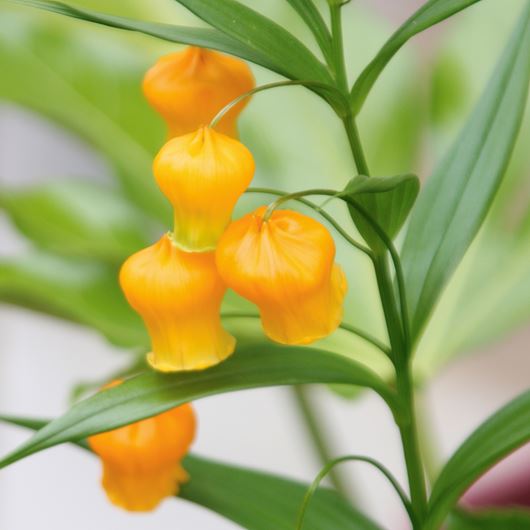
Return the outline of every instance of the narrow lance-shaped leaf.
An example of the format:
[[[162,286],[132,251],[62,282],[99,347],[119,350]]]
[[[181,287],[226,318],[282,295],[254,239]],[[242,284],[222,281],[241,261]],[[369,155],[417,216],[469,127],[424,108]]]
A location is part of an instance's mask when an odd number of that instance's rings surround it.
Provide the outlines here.
[[[325,57],[330,59],[332,43],[331,35],[327,26],[321,14],[313,0],[287,0],[288,2],[304,21],[314,35]]]
[[[419,189],[419,179],[414,175],[401,175],[390,177],[367,177],[360,175],[351,180],[339,197],[347,197],[353,200],[374,219],[390,238],[394,238],[398,233],[406,219],[416,199]],[[369,245],[375,249],[383,248],[381,240],[360,212],[349,204],[349,212],[360,233]]]
[[[220,2],[216,0],[176,0],[205,21],[225,34],[242,43],[259,54],[266,56],[275,67],[276,71],[296,79],[318,81],[328,83],[332,81],[331,76],[322,63],[297,39],[290,33],[275,22],[235,0],[224,0]]]
[[[75,405],[68,412],[45,427],[26,443],[0,461],[1,468],[37,452],[62,443],[79,440],[96,433],[105,431],[158,414],[183,403],[216,394],[258,387],[296,384],[319,383],[350,384],[374,389],[395,409],[394,394],[383,381],[363,366],[343,356],[313,348],[291,347],[254,343],[240,346],[232,357],[219,365],[204,371],[175,374],[146,373],[126,381],[122,385],[102,392]]]
[[[60,2],[41,0],[11,0],[16,3],[30,7],[34,7],[66,16],[125,30],[136,31],[168,41],[210,48],[237,56],[265,67],[289,78],[310,80],[330,83],[331,77],[327,70],[305,46],[288,32],[272,21],[250,9],[230,0],[225,0],[220,11],[218,2],[199,2],[181,3],[220,30],[209,28],[198,28],[142,21],[73,6]]]
[[[291,530],[308,485],[278,476],[245,468],[221,463],[193,455],[188,455],[184,461],[184,466],[190,474],[191,480],[181,487],[179,497],[211,510],[240,525],[248,530]],[[381,530],[378,526],[350,506],[350,504],[335,492],[326,488],[319,488],[312,501],[308,510],[304,528],[308,530]],[[39,420],[6,416],[0,416],[0,421],[32,429],[43,428],[48,422]],[[89,448],[84,440],[76,444],[87,450]]]
[[[50,0],[11,0],[12,2],[25,6],[32,7],[73,18],[103,25],[114,28],[138,32],[168,41],[213,49],[235,55],[275,71],[275,65],[264,55],[221,32],[211,28],[199,28],[144,21],[100,12]]]
[[[397,52],[410,38],[475,3],[481,0],[429,0],[402,25],[390,38],[376,56],[361,73],[354,85],[351,92],[352,109],[355,114],[360,111],[372,87],[383,70]]]
[[[437,530],[447,515],[463,493],[488,469],[514,450],[530,440],[530,391],[527,391],[504,407],[485,422],[472,434],[467,439],[453,455],[444,467],[434,485],[430,502],[429,516],[425,526],[425,530]]]
[[[484,220],[500,184],[513,149],[526,103],[530,70],[530,5],[526,4],[525,9],[500,60],[477,106],[454,144],[428,181],[420,195],[412,214],[403,249],[403,261],[409,306],[411,311],[413,335],[417,339],[446,283],[461,260]]]

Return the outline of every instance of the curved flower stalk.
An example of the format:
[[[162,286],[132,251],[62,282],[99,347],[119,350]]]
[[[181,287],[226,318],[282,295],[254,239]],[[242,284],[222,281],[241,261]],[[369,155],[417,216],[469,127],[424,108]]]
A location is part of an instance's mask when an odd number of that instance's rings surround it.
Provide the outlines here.
[[[195,132],[174,138],[164,145],[155,159],[153,167],[156,180],[160,188],[172,204],[174,212],[174,239],[176,244],[188,251],[200,252],[214,249],[225,228],[229,224],[234,206],[253,178],[255,167],[253,156],[243,144],[236,140],[207,127],[201,127]]]
[[[180,484],[188,481],[188,475],[180,463],[187,453],[194,439],[196,431],[196,418],[191,404],[184,404],[159,415],[110,431],[90,437],[88,441],[91,448],[101,459],[103,468],[102,485],[110,501],[115,505],[130,511],[150,511],[156,508],[162,500],[178,493]],[[116,381],[107,386],[117,386],[122,381]]]
[[[240,95],[249,91],[255,86],[253,74],[248,66],[244,61],[213,51],[196,47],[188,47],[183,51],[170,54],[160,58],[146,73],[143,83],[143,91],[151,106],[162,115],[168,126],[169,138],[189,133],[210,122],[219,110]],[[217,126],[219,131],[233,137],[237,137],[237,118],[249,100],[245,98],[227,112]]]
[[[226,288],[216,269],[214,252],[190,253],[180,250],[167,233],[155,244],[133,255],[124,263],[120,272],[120,283],[129,303],[143,318],[151,338],[152,350],[147,357],[149,364],[157,370],[165,372],[205,369],[222,361],[233,353],[236,340],[221,327],[220,306]]]
[[[231,224],[221,239],[216,252],[216,260],[219,272],[227,285],[259,307],[263,328],[268,337],[277,342],[288,344],[308,344],[328,335],[338,327],[342,319],[344,298],[347,288],[346,278],[341,268],[334,263],[335,244],[328,230],[316,220],[291,210],[275,210],[269,218],[265,217],[266,207],[260,207],[254,212]]]

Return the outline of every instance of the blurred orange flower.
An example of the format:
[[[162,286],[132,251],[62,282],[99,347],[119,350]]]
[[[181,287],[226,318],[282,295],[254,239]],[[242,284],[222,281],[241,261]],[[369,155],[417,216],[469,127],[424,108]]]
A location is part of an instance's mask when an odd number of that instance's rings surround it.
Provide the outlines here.
[[[151,337],[152,350],[148,355],[148,361],[154,369],[165,372],[203,369],[219,363],[233,353],[236,340],[221,327],[220,306],[226,288],[217,271],[213,252],[191,253],[180,250],[167,233],[155,244],[134,254],[125,261],[120,272],[120,284],[130,305],[142,316]]]
[[[188,47],[183,51],[170,54],[159,59],[153,67],[148,70],[143,80],[143,91],[150,104],[160,113],[167,123],[170,137],[181,135],[196,130],[199,126],[207,125],[222,108],[237,97],[251,90],[255,85],[253,74],[247,64],[241,60],[213,51],[195,47]],[[218,125],[218,130],[233,137],[237,137],[236,119],[248,101],[246,97],[226,113]]]
[[[334,263],[335,249],[334,241],[326,228],[312,218],[291,210],[275,210],[267,221],[263,219],[266,208],[262,207],[231,224],[221,239],[216,252],[216,259],[219,272],[228,286],[258,306],[264,331],[272,340],[287,344],[307,344],[326,336],[336,329],[342,318],[342,306],[347,287],[345,276],[341,268]]]
[[[107,432],[90,437],[88,441],[91,448],[102,460],[103,468],[102,484],[110,501],[115,505],[130,511],[150,511],[156,508],[163,499],[178,493],[180,484],[188,480],[188,476],[181,463],[194,439],[196,430],[196,421],[195,414],[190,404],[185,404],[159,415]],[[114,386],[121,383],[117,381],[108,386]]]

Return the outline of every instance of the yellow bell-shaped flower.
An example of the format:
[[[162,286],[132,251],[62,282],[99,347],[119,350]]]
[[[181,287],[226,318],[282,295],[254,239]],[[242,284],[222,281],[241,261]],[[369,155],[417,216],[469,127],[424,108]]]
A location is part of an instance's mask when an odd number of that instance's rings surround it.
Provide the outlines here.
[[[190,404],[185,404],[159,415],[110,431],[90,437],[88,441],[91,448],[101,459],[103,467],[102,485],[110,501],[115,505],[130,511],[150,511],[156,508],[163,499],[178,494],[180,484],[188,481],[188,475],[181,465],[181,461],[188,451],[196,433],[196,421],[194,412]]]
[[[219,272],[228,286],[258,306],[264,330],[268,337],[277,342],[288,344],[308,344],[333,332],[341,322],[343,302],[347,287],[345,276],[341,268],[334,263],[335,247],[332,237],[324,226],[310,217],[288,210],[275,210],[267,221],[263,219],[266,208],[262,207],[232,223],[222,237],[216,251],[216,259]]]
[[[220,362],[233,353],[236,340],[221,327],[220,307],[226,288],[216,269],[214,252],[190,253],[180,250],[167,233],[155,244],[129,257],[122,266],[120,273],[120,284],[129,303],[142,317],[150,335],[152,348],[146,359],[155,370],[167,372],[204,369]]]
[[[255,82],[251,71],[247,64],[239,59],[216,52],[195,47],[189,47],[183,51],[170,54],[159,59],[155,65],[149,69],[144,78],[143,85],[144,94],[151,105],[160,113],[167,123],[170,137],[182,135],[195,130],[200,126],[208,124],[223,107],[239,96],[254,88]],[[220,131],[233,137],[237,137],[236,119],[248,101],[246,97],[227,112],[217,126]]]
[[[184,250],[199,252],[214,249],[220,237],[230,221],[233,209],[238,199],[251,182],[255,168],[253,157],[249,150],[240,142],[205,126],[195,132],[172,139],[163,146],[154,161],[153,169],[156,180],[160,188],[172,204],[174,212],[174,240]]]

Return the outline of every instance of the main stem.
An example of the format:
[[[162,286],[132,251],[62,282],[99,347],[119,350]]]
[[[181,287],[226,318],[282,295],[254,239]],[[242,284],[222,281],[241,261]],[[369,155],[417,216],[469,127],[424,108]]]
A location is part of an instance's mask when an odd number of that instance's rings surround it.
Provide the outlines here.
[[[374,266],[379,289],[392,352],[392,357],[396,370],[396,385],[403,411],[397,422],[401,437],[409,484],[412,505],[420,528],[425,516],[427,508],[427,497],[424,472],[418,440],[416,418],[416,410],[414,402],[414,391],[412,378],[410,372],[410,346],[407,342],[403,327],[403,320],[400,314],[388,265],[388,260],[386,255],[377,255],[374,259]]]
[[[353,114],[349,113],[343,118],[343,121],[347,136],[353,156],[357,169],[358,173],[365,176],[370,176],[369,171],[362,147],[356,123]]]
[[[423,464],[418,441],[413,383],[410,371],[411,345],[409,339],[408,320],[402,312],[406,307],[402,300],[398,303],[388,265],[388,253],[373,255],[373,261],[392,352],[392,358],[396,371],[396,385],[402,411],[396,418],[401,437],[408,478],[412,508],[415,514],[414,529],[421,530],[427,509],[427,497]],[[333,44],[333,65],[337,86],[343,93],[348,94],[348,83],[345,65],[342,34],[341,5],[337,0],[328,0],[330,4],[330,14]],[[341,116],[358,173],[370,176],[353,113],[349,112],[345,116]],[[404,292],[400,288],[400,297],[404,296]]]
[[[330,5],[330,15],[333,41],[332,46],[334,64],[335,76],[338,88],[347,95],[349,90],[348,87],[348,78],[345,65],[345,61],[342,31],[342,14],[340,2]],[[342,118],[358,173],[369,177],[369,172],[354,117],[352,113],[348,112],[349,113]]]
[[[393,361],[396,368],[396,385],[403,412],[397,419],[407,471],[412,507],[416,516],[415,528],[421,528],[427,509],[427,494],[423,466],[419,449],[414,401],[414,389],[410,372],[410,347],[406,325],[406,319],[401,315],[388,265],[387,252],[374,256],[373,261],[391,347]],[[340,6],[331,6],[331,20],[337,84],[341,90],[347,91],[347,80],[345,71],[340,12]],[[358,172],[366,176],[370,175],[353,114],[351,112],[342,118],[352,153]]]
[[[427,497],[424,472],[419,446],[415,410],[413,385],[409,367],[403,365],[402,368],[397,370],[396,382],[398,394],[407,413],[398,423],[406,465],[412,505],[418,522],[418,530],[422,528],[422,524],[425,518],[427,510]]]

